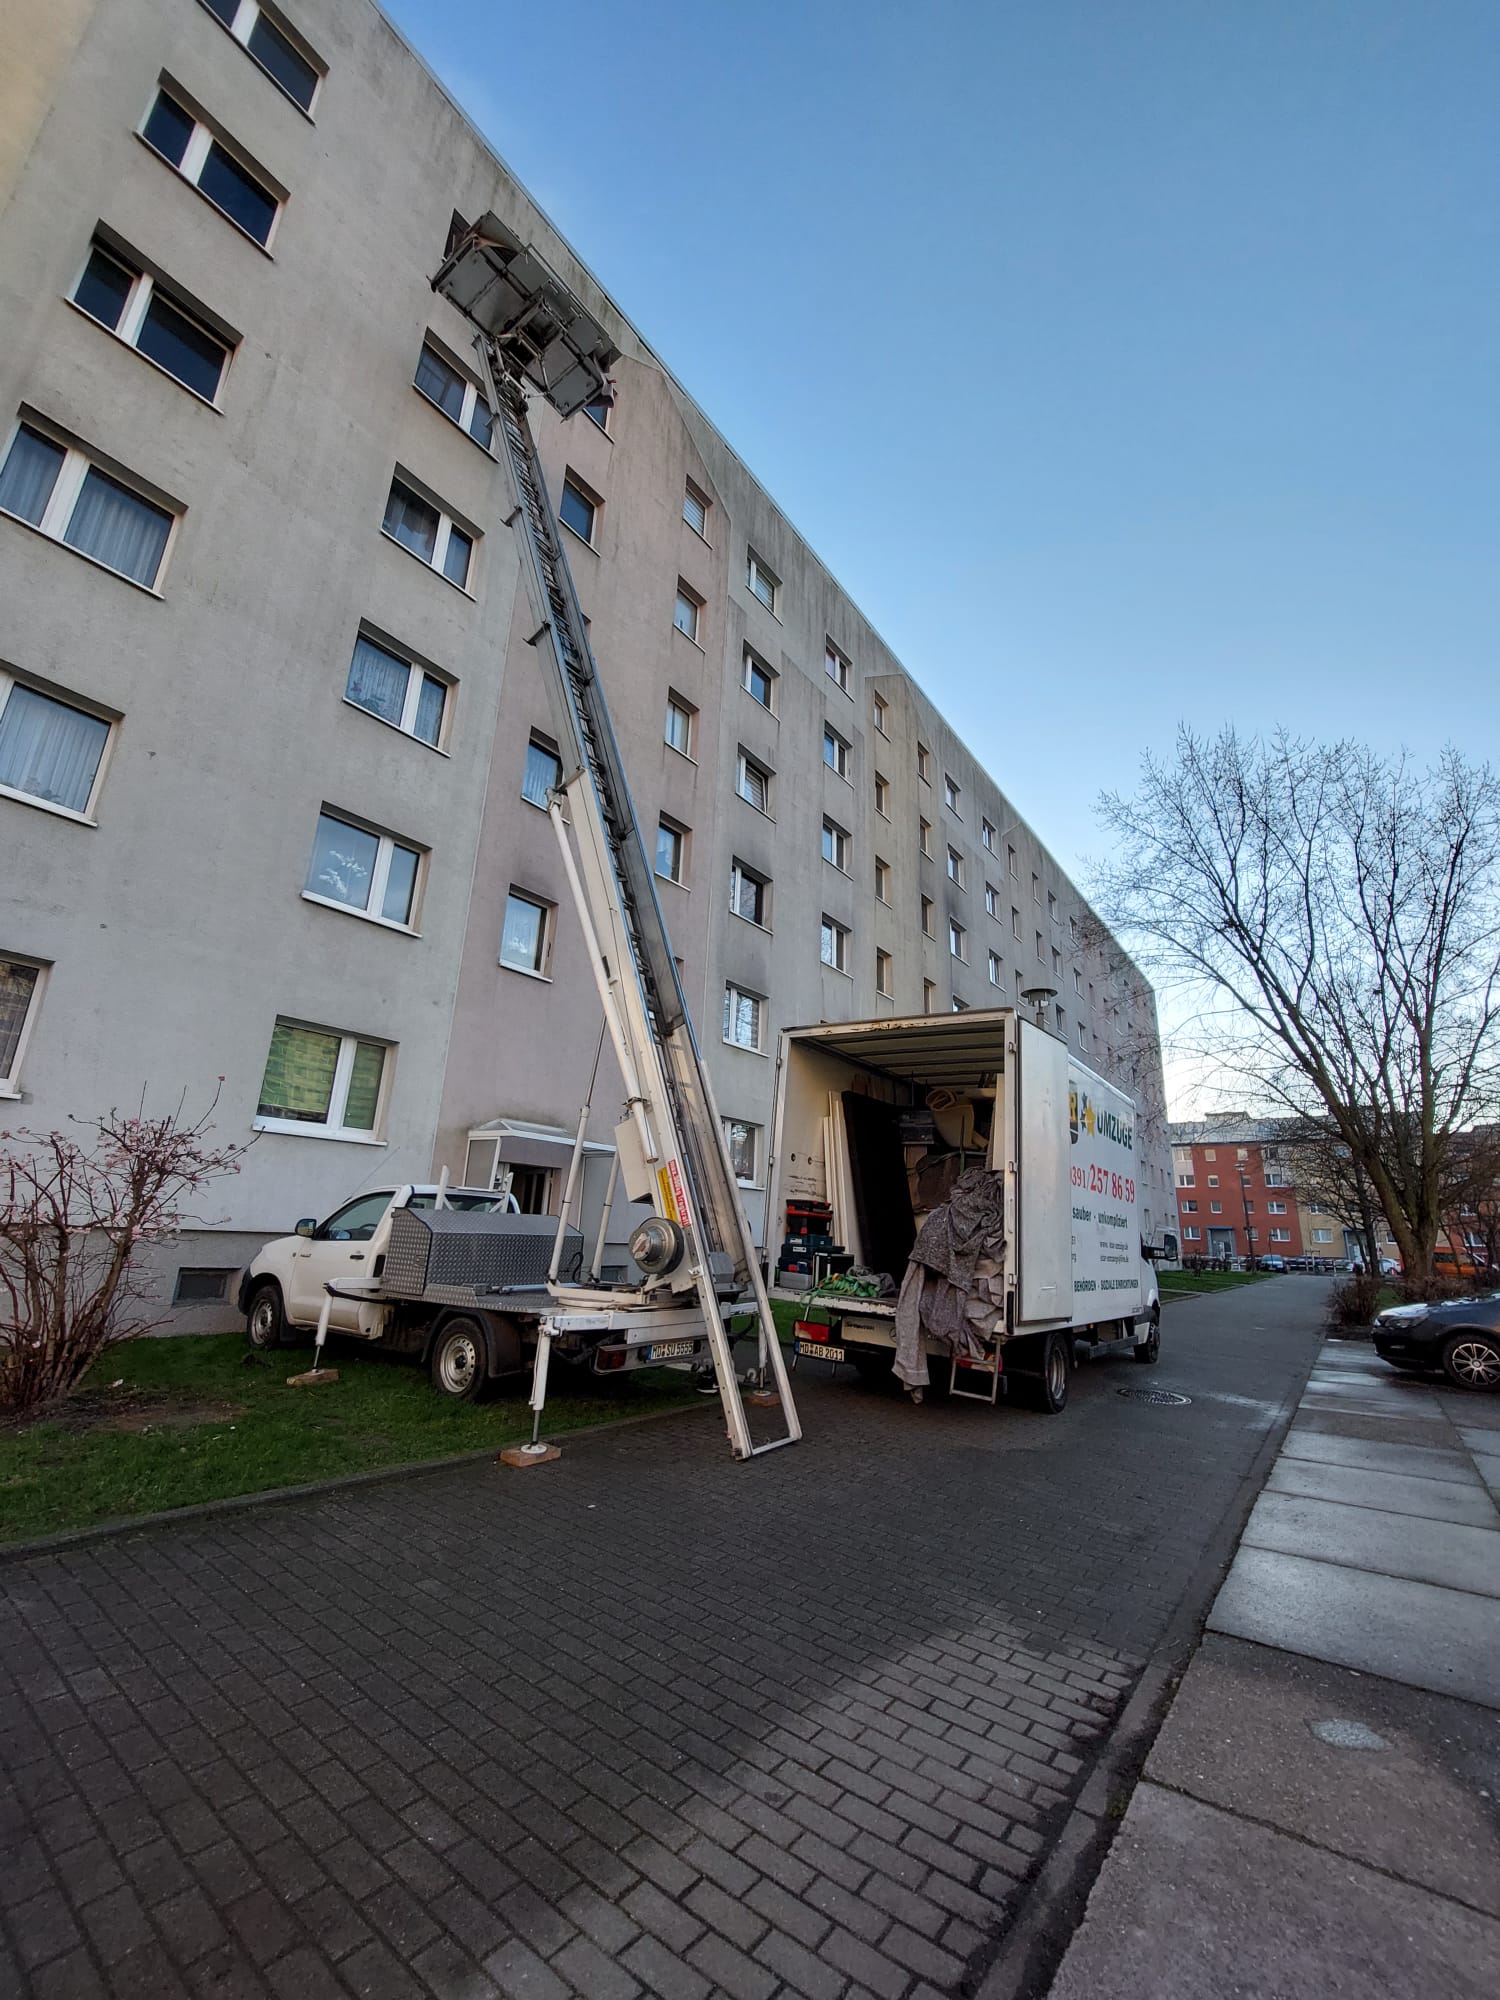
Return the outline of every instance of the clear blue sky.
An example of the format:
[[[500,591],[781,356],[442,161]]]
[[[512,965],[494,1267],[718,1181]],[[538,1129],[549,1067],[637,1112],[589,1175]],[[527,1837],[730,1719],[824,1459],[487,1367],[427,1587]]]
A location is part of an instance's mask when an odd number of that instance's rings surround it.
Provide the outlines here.
[[[754,6],[632,0],[534,8],[476,0],[387,0],[397,22],[1066,863],[1099,848],[1091,803],[1103,783],[1130,783],[1143,747],[1168,741],[1177,722],[1293,727],[1432,754],[1450,737],[1482,755],[1500,740],[1500,504],[1500,0],[765,0]]]

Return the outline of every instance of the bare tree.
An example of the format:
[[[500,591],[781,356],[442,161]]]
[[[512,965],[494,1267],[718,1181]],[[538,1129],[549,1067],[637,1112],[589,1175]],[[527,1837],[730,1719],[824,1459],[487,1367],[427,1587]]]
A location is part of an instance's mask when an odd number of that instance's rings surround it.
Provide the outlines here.
[[[198,1123],[185,1124],[179,1111],[163,1117],[125,1116],[116,1111],[83,1128],[91,1137],[87,1145],[62,1133],[0,1132],[0,1411],[32,1410],[72,1391],[99,1353],[110,1344],[137,1336],[160,1322],[145,1311],[135,1255],[142,1244],[168,1240],[180,1227],[184,1200],[210,1180],[237,1171],[245,1146],[215,1147],[209,1143],[209,1111]]]
[[[1418,770],[1405,756],[1386,760],[1353,743],[1309,744],[1282,733],[1265,743],[1225,731],[1210,742],[1183,728],[1170,761],[1147,756],[1136,795],[1105,794],[1098,809],[1116,844],[1099,873],[1097,898],[1108,919],[1195,999],[1201,1047],[1258,1088],[1262,1100],[1300,1117],[1327,1120],[1369,1182],[1411,1276],[1427,1277],[1444,1210],[1453,1149],[1462,1132],[1500,1111],[1500,823],[1494,776],[1449,750],[1433,769]]]

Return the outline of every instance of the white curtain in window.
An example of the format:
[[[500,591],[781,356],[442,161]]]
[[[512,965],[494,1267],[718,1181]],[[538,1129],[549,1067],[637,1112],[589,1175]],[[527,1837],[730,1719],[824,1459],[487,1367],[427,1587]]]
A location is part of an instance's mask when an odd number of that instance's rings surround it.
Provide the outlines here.
[[[423,684],[419,695],[413,733],[426,743],[437,745],[440,737],[446,692],[442,683],[430,676],[424,676]]]
[[[64,537],[67,543],[145,586],[154,585],[173,517],[96,469],[90,468]]]
[[[356,644],[346,687],[347,699],[392,723],[399,724],[403,713],[410,669],[406,663],[361,637]]]
[[[35,525],[40,522],[65,456],[62,448],[23,426],[17,433],[0,475],[0,507]]]
[[[108,733],[107,723],[22,685],[14,685],[0,715],[0,784],[33,797],[83,813],[86,809]]]

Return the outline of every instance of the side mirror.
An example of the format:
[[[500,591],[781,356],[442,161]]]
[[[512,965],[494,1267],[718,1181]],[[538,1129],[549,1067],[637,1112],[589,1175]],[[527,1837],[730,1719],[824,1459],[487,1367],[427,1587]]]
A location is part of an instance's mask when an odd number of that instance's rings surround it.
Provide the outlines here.
[[[314,1237],[317,1226],[317,1219],[313,1217],[306,1217],[301,1219],[296,1223],[294,1233],[299,1237],[310,1239]]]

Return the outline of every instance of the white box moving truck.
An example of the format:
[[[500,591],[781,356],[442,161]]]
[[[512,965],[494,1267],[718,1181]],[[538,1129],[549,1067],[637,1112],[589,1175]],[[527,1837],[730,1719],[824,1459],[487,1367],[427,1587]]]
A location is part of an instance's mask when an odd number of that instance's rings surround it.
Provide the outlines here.
[[[1000,1178],[1003,1195],[1003,1325],[980,1342],[981,1357],[955,1358],[947,1344],[923,1334],[930,1368],[958,1394],[994,1403],[1002,1385],[1018,1380],[1050,1412],[1064,1407],[1077,1343],[1128,1347],[1146,1364],[1158,1358],[1160,1305],[1151,1252],[1142,1235],[1136,1108],[1131,1099],[1076,1059],[1063,1041],[1008,1008],[789,1029],[779,1054],[766,1246],[780,1296],[800,1298],[808,1310],[795,1335],[798,1354],[851,1362],[871,1375],[890,1369],[896,1351],[896,1298],[841,1295],[847,1276],[815,1283],[820,1233],[789,1234],[788,1216],[829,1214],[825,1235],[838,1239],[856,1268],[886,1273],[899,1288],[920,1223],[965,1168],[984,1167]]]

